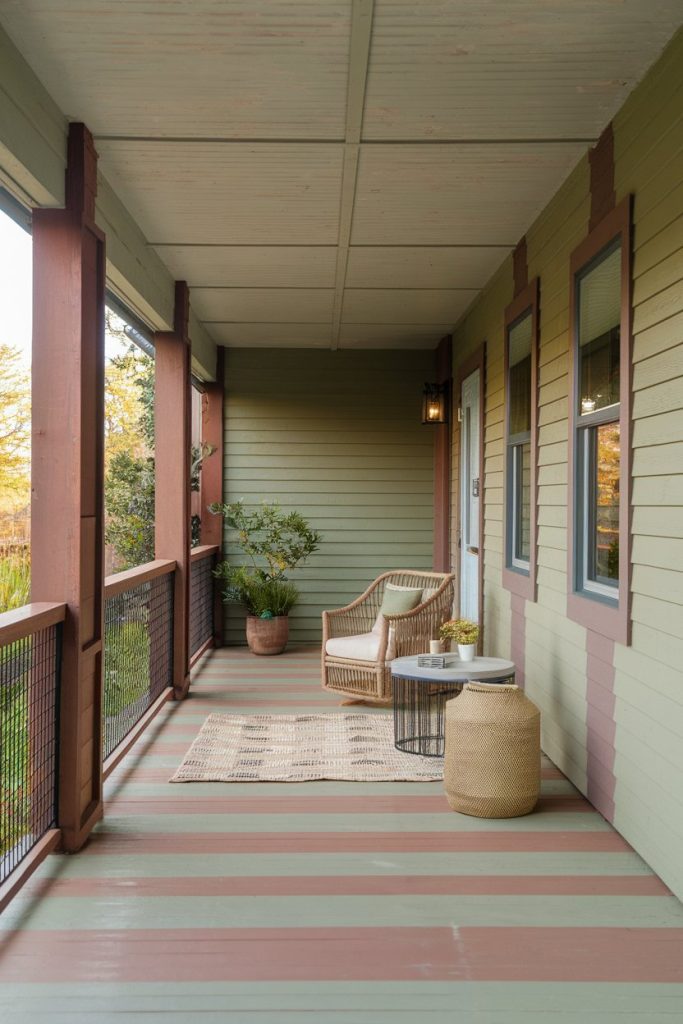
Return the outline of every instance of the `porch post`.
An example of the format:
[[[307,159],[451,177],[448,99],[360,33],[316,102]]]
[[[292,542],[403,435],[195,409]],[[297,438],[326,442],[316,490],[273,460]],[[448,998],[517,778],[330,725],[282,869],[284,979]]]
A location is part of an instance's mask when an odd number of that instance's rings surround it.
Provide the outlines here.
[[[447,386],[447,405],[449,414],[446,423],[430,427],[435,431],[434,450],[434,546],[433,567],[435,571],[444,572],[450,571],[450,540],[451,478],[451,445],[450,441],[452,428],[451,420],[452,404],[452,336],[445,336],[440,342],[436,350],[436,382]]]
[[[68,604],[63,631],[61,678],[58,817],[64,850],[78,851],[102,813],[102,731],[101,726],[103,651],[103,453],[105,241],[95,222],[95,200],[97,185],[97,156],[90,133],[84,125],[72,123],[69,128],[65,210],[36,209],[33,214],[32,502],[31,511],[32,601],[59,601]]]
[[[214,502],[221,502],[223,497],[223,432],[224,374],[224,349],[220,346],[217,351],[216,370],[216,382],[205,384],[205,390],[202,396],[202,440],[215,448],[214,452],[203,464],[200,481],[200,490],[202,525],[202,544],[222,546],[222,534],[223,522],[222,517],[207,513],[207,507]],[[223,626],[223,605],[218,580],[214,587],[214,643],[216,647],[222,646]]]
[[[173,685],[176,700],[186,696],[189,686],[189,613],[191,522],[190,508],[191,406],[190,345],[188,332],[189,316],[189,290],[185,282],[178,281],[175,287],[174,330],[169,332],[157,332],[155,336],[155,558],[176,560],[174,595]]]

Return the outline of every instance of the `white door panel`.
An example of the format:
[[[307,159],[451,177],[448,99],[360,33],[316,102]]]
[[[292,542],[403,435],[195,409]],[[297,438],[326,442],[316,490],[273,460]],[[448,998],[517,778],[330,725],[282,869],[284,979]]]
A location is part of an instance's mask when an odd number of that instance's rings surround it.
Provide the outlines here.
[[[479,616],[480,503],[481,499],[480,431],[481,373],[477,369],[463,381],[461,393],[460,512],[460,616],[478,622]]]

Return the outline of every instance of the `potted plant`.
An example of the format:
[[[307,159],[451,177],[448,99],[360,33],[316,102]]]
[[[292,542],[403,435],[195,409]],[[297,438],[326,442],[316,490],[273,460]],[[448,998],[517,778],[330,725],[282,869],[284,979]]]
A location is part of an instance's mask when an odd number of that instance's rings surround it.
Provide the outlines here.
[[[216,503],[210,506],[210,512],[221,515],[236,535],[234,539],[251,564],[232,565],[223,560],[216,569],[214,574],[225,581],[224,600],[242,604],[247,612],[246,637],[249,648],[254,654],[271,655],[282,653],[286,646],[289,633],[289,612],[298,599],[298,589],[285,577],[285,572],[301,564],[320,546],[320,536],[298,512],[285,513],[273,504],[265,503],[253,511],[247,511],[240,501],[228,504]]]
[[[479,638],[479,627],[477,623],[464,619],[456,619],[445,622],[440,628],[440,638],[453,641],[457,644],[460,661],[472,661],[476,654],[477,643]]]

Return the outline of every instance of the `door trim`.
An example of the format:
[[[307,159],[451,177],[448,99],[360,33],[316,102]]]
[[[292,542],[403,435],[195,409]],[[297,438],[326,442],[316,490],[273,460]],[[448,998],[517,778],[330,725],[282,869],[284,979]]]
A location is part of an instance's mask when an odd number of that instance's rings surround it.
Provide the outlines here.
[[[485,506],[486,495],[485,472],[485,438],[484,434],[486,393],[486,343],[484,340],[467,359],[455,368],[453,382],[453,410],[459,409],[463,381],[478,369],[480,372],[479,445],[480,477],[481,482],[479,513],[479,537],[480,553],[478,569],[478,612],[480,631],[478,653],[483,652],[483,642],[485,629],[484,610]],[[457,488],[458,501],[453,500],[455,515],[455,536],[461,539],[461,472],[462,468],[460,455],[461,449],[460,425],[456,414],[453,418],[453,450],[458,452],[458,474],[453,486]],[[457,596],[458,615],[460,602],[461,547],[459,542],[454,548],[457,561],[456,571],[458,579]]]
[[[427,427],[434,432],[434,521],[433,570],[439,572],[451,572],[451,494],[452,458],[451,445],[453,397],[452,378],[452,336],[448,335],[441,340],[436,350],[436,381],[446,387],[447,423]]]

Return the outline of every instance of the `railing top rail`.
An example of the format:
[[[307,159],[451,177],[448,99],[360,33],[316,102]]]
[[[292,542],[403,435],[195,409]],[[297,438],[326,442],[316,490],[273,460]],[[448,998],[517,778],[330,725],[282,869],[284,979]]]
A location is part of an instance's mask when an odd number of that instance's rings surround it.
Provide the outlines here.
[[[216,554],[220,551],[220,545],[201,545],[191,549],[191,562],[198,561]]]
[[[8,644],[27,637],[64,620],[67,607],[65,603],[40,602],[34,602],[0,614],[0,646]]]
[[[128,570],[106,577],[104,585],[104,594],[106,599],[132,589],[160,576],[173,572],[176,567],[176,560],[158,559]]]

